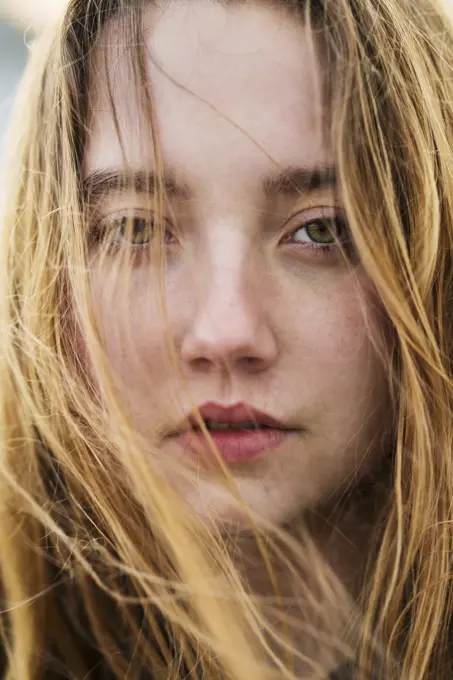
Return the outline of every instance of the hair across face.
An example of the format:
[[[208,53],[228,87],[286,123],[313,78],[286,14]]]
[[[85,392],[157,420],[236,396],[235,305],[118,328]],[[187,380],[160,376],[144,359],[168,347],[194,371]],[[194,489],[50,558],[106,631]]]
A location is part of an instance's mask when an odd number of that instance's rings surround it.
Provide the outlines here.
[[[328,562],[340,544],[294,540],[296,522],[310,509],[319,517],[366,486],[373,508],[382,512],[357,559],[370,558],[371,568],[356,610],[364,663],[382,642],[391,678],[394,658],[401,659],[394,677],[441,678],[449,627],[452,483],[451,454],[453,400],[451,358],[453,116],[450,68],[453,30],[441,7],[430,0],[327,0],[323,3],[171,3],[73,2],[58,31],[36,45],[25,85],[11,193],[0,252],[0,307],[4,369],[0,390],[2,446],[0,564],[14,676],[30,679],[42,670],[35,665],[49,650],[78,678],[90,672],[93,652],[121,678],[153,667],[166,676],[177,650],[189,670],[199,664],[206,677],[238,679],[292,677],[286,652],[290,646],[301,663],[306,639],[347,655],[356,651],[357,637],[336,624],[343,574]],[[231,525],[251,531],[233,541],[236,547],[254,535],[263,573],[277,561],[293,579],[308,571],[307,626],[283,616],[287,601],[255,598],[225,545],[232,537]],[[264,436],[261,452],[212,426],[213,414],[249,413],[249,437]],[[205,404],[198,426],[220,455],[187,438],[188,415]],[[384,485],[385,505],[376,503],[377,484]],[[268,422],[257,434],[250,425],[260,419]],[[332,658],[325,649],[321,659],[327,670]],[[387,476],[377,475],[384,456]],[[270,568],[267,579],[279,586]],[[345,529],[335,525],[329,537]]]
[[[339,244],[352,240],[334,173],[335,159],[325,140],[319,64],[304,28],[280,10],[252,5],[229,7],[207,1],[196,3],[173,2],[160,11],[152,7],[144,13],[143,37],[159,138],[165,186],[170,186],[164,208],[166,321],[158,310],[162,290],[150,272],[150,229],[142,223],[153,222],[156,202],[135,180],[120,189],[112,180],[112,174],[148,176],[156,172],[151,125],[144,120],[131,75],[129,57],[115,23],[108,27],[96,51],[90,94],[90,130],[84,164],[85,182],[98,185],[93,208],[96,224],[113,231],[118,244],[132,249],[128,286],[120,273],[116,278],[116,290],[105,293],[118,252],[106,256],[92,274],[95,305],[119,390],[142,436],[158,446],[167,460],[188,456],[177,434],[182,420],[192,409],[186,385],[196,406],[211,402],[226,406],[244,403],[269,414],[293,432],[281,445],[229,466],[243,500],[258,514],[277,522],[287,521],[305,507],[313,507],[343,489],[381,452],[386,387],[383,366],[368,333],[372,327],[377,333],[381,311],[362,266],[347,259]],[[219,520],[236,518],[237,512],[217,474],[199,476],[198,484],[178,482],[178,487],[198,512],[214,514]],[[167,359],[168,332],[185,382]],[[329,181],[302,183],[303,177],[325,174]],[[133,221],[130,236],[123,229],[129,216]],[[128,301],[116,303],[123,293]]]

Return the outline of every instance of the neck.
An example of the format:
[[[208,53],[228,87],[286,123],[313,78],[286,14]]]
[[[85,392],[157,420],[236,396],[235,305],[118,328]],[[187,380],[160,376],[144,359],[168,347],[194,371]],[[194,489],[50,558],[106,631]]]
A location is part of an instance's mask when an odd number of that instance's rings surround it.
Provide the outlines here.
[[[267,567],[255,536],[242,534],[235,542],[237,559],[249,590],[255,594],[263,612],[270,623],[286,622],[291,642],[300,654],[321,665],[327,675],[347,658],[356,656],[351,641],[351,622],[360,620],[359,601],[362,594],[365,572],[377,521],[377,511],[384,501],[378,492],[368,490],[365,496],[362,490],[344,502],[336,502],[298,518],[287,527],[290,545],[285,547],[279,539],[273,549],[269,549],[270,540],[266,546],[269,560]],[[313,665],[300,659],[296,663],[297,676],[303,678],[313,670]],[[284,623],[279,630],[284,634]]]

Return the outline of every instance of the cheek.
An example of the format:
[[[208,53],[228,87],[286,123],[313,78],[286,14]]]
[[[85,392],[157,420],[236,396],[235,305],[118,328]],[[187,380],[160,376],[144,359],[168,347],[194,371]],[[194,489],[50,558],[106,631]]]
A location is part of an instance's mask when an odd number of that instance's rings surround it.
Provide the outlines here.
[[[366,281],[362,282],[346,275],[327,290],[306,292],[304,304],[296,303],[286,308],[287,324],[289,335],[287,358],[287,375],[291,376],[292,388],[299,402],[305,405],[304,413],[317,433],[323,432],[329,438],[349,437],[372,412],[381,412],[380,406],[385,404],[387,392],[387,379],[383,364],[376,348],[376,343],[383,335],[384,329],[382,312]]]
[[[355,371],[359,364],[369,359],[371,350],[370,335],[376,328],[378,315],[377,308],[372,304],[367,290],[363,288],[359,289],[358,284],[348,276],[338,280],[334,286],[321,291],[315,290],[305,292],[302,303],[297,299],[292,306],[287,306],[288,327],[295,329],[290,333],[291,343],[297,352],[300,362],[306,364],[306,369],[316,366],[317,370],[322,369],[320,375],[327,379],[333,375],[339,375],[347,371]]]
[[[143,277],[139,278],[132,273],[129,292],[124,290],[107,295],[103,292],[109,287],[100,277],[93,279],[93,290],[95,310],[103,340],[115,379],[122,389],[150,393],[150,375],[156,378],[163,373],[170,360],[169,351],[169,336],[164,317],[157,293],[153,295],[153,287],[148,284],[144,285]]]

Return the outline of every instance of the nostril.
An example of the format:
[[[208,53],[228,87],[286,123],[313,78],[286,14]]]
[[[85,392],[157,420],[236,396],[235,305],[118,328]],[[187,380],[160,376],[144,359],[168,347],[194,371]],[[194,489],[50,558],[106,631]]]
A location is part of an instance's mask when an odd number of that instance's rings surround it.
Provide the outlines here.
[[[181,355],[184,362],[194,368],[205,372],[214,368],[229,372],[235,368],[244,370],[257,371],[272,363],[277,356],[278,352],[276,339],[270,326],[259,319],[234,318],[222,316],[217,312],[216,318],[212,319],[212,314],[203,313],[188,326],[181,345]]]
[[[262,359],[258,357],[252,356],[247,356],[240,359],[240,362],[246,365],[251,367],[258,366],[262,363]]]
[[[203,357],[200,357],[196,358],[191,362],[193,367],[203,372],[207,371],[211,369],[214,362],[208,358]]]

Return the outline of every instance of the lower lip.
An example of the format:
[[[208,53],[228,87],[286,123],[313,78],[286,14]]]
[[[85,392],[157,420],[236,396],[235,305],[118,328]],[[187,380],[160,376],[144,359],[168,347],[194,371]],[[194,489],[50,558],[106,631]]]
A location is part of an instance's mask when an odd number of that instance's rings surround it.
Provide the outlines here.
[[[210,430],[210,435],[220,455],[225,462],[229,463],[249,461],[261,456],[266,452],[277,448],[294,435],[294,431],[265,428],[267,429],[247,430]],[[212,447],[202,432],[192,431],[179,435],[178,440],[180,444],[187,452],[200,456],[215,456]]]

